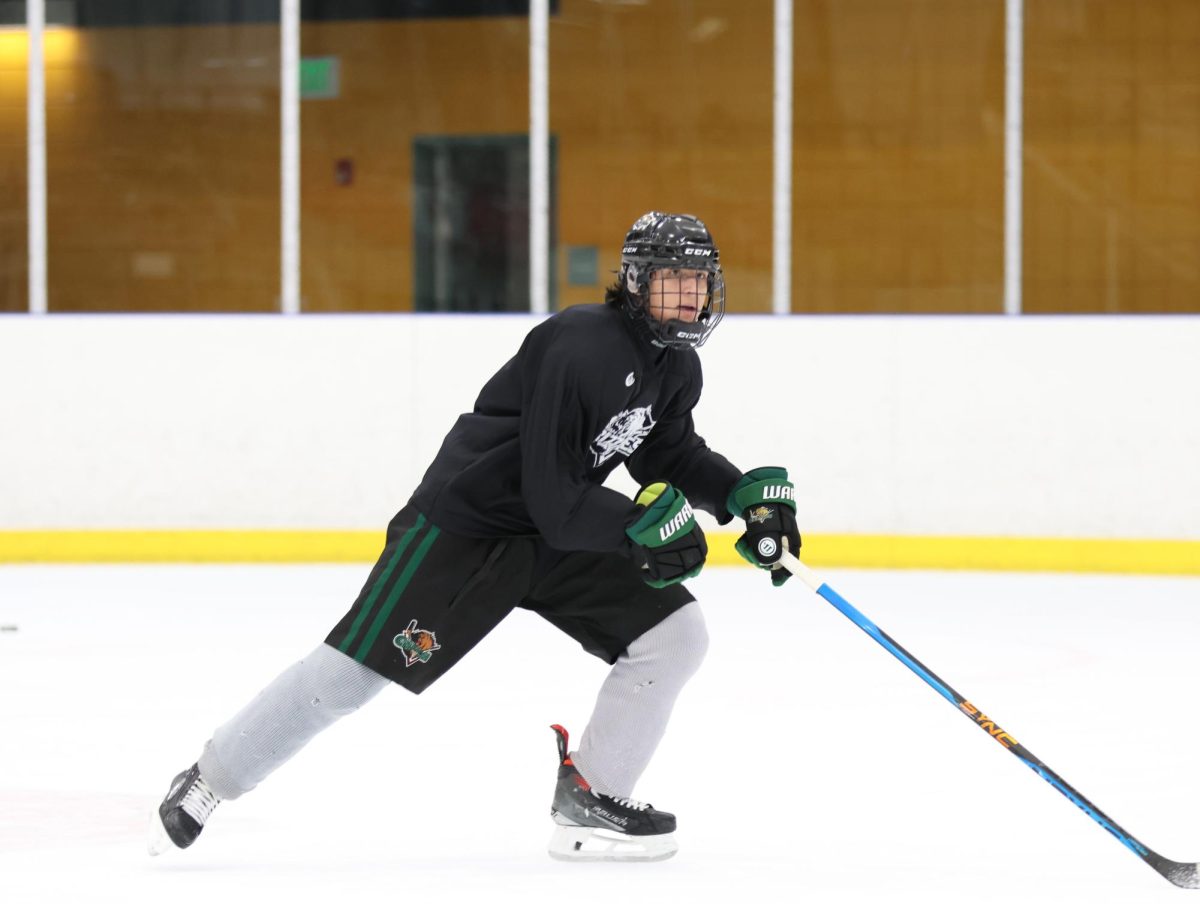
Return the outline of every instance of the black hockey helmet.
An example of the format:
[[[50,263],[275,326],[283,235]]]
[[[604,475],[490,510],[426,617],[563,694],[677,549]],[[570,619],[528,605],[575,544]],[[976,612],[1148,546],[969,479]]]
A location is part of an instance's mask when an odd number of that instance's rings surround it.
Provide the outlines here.
[[[640,216],[627,233],[622,249],[619,284],[624,294],[624,309],[634,322],[647,331],[653,344],[670,348],[696,348],[702,345],[723,316],[725,305],[725,286],[717,247],[704,223],[694,216],[653,211]],[[651,274],[657,270],[684,270],[701,271],[707,275],[707,296],[694,323],[677,319],[660,320],[649,310]]]

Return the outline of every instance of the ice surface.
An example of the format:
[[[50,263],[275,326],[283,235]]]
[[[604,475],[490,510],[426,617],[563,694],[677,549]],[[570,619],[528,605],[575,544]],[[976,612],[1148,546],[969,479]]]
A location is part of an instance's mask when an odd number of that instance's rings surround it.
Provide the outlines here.
[[[749,568],[711,569],[692,584],[707,614],[712,641],[708,662],[681,697],[670,732],[635,795],[678,814],[680,854],[661,864],[562,864],[545,854],[556,754],[551,721],[581,731],[606,668],[534,615],[518,611],[444,679],[418,699],[395,687],[324,734],[253,793],[219,807],[194,849],[151,860],[144,852],[145,818],[176,772],[193,762],[208,734],[278,672],[315,646],[354,598],[367,567],[11,567],[0,568],[0,624],[18,628],[0,632],[0,900],[7,902],[321,902],[353,900],[531,902],[626,901],[1122,902],[1180,901],[1188,894],[1172,887],[797,580],[778,590]],[[835,589],[1141,841],[1173,860],[1200,859],[1200,780],[1195,699],[1199,677],[1200,581],[1192,579],[833,570],[823,575]]]

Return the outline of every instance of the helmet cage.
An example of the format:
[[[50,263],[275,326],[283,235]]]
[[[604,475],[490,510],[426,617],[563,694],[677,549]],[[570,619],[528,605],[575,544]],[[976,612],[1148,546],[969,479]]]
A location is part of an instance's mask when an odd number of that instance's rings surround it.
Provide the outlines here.
[[[725,285],[717,248],[703,223],[693,217],[654,213],[643,216],[630,231],[623,246],[619,280],[626,297],[626,309],[629,316],[649,333],[653,345],[669,348],[698,348],[704,343],[723,316],[725,308]],[[677,319],[658,320],[650,309],[651,276],[655,271],[702,271],[708,280],[705,300],[694,322]]]

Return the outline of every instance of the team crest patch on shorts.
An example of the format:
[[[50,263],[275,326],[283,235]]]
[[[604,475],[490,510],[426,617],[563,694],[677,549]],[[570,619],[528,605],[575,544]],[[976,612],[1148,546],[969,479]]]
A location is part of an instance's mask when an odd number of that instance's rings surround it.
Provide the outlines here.
[[[427,663],[431,657],[433,652],[441,648],[437,641],[434,632],[417,628],[417,619],[412,619],[406,629],[393,638],[393,645],[406,654],[405,664],[407,668],[418,662]]]

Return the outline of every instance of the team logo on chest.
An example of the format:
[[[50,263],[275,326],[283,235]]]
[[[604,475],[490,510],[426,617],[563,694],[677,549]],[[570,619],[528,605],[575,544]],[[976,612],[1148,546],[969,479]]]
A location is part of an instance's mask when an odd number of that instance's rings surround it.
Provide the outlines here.
[[[615,454],[620,454],[627,457],[636,450],[655,425],[651,410],[652,405],[626,410],[614,416],[592,442],[589,448],[594,457],[594,468],[603,464]]]

